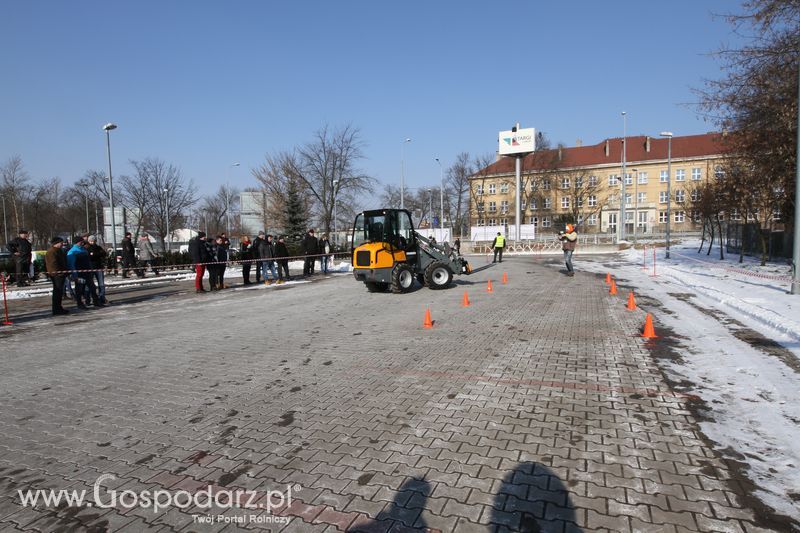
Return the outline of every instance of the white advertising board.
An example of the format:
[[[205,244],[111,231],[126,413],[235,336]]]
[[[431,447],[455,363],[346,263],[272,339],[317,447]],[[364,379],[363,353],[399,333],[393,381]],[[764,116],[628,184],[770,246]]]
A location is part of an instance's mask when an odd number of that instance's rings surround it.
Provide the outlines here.
[[[498,151],[500,155],[510,155],[522,153],[527,153],[535,151],[535,128],[526,128],[515,131],[501,131],[498,138],[499,146]]]

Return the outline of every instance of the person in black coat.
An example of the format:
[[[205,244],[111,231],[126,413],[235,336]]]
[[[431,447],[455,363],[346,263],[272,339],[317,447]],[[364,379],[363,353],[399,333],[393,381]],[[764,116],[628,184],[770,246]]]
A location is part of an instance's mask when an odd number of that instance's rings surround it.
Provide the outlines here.
[[[243,285],[250,285],[250,274],[252,261],[253,257],[252,244],[248,236],[242,236],[240,239],[241,247],[240,256],[242,268]]]
[[[27,230],[21,229],[17,238],[11,240],[7,245],[7,249],[13,256],[15,267],[15,280],[18,287],[22,287],[30,285],[29,276],[32,254],[32,247],[28,238],[28,234]]]
[[[126,278],[130,275],[130,271],[136,267],[136,259],[135,248],[132,242],[132,235],[130,232],[126,232],[121,244],[121,254],[123,271],[123,277]],[[116,253],[115,249],[114,253]]]
[[[209,262],[210,258],[206,244],[206,234],[200,231],[197,236],[189,241],[188,249],[191,260],[195,267],[196,274],[195,283],[196,293],[205,293],[202,281],[206,268],[206,264]]]
[[[252,259],[261,259],[262,248],[261,247],[263,243],[266,239],[264,231],[260,231],[257,237],[253,241],[251,247],[252,255]],[[254,261],[256,276],[256,283],[261,283],[261,278],[263,266],[263,262],[259,261]]]
[[[277,243],[275,245],[275,256],[278,267],[278,271],[279,283],[284,280],[284,272],[285,274],[286,281],[291,281],[291,277],[289,272],[288,261],[289,254],[288,249],[285,243],[285,236],[280,236]]]
[[[302,251],[305,256],[303,276],[313,275],[316,257],[319,253],[319,243],[314,234],[314,229],[309,229],[302,242]]]
[[[97,244],[95,235],[88,236],[88,247],[87,249],[94,272],[92,273],[97,289],[101,304],[107,304],[106,293],[106,288],[104,280],[104,276],[106,265],[107,252],[101,246]]]

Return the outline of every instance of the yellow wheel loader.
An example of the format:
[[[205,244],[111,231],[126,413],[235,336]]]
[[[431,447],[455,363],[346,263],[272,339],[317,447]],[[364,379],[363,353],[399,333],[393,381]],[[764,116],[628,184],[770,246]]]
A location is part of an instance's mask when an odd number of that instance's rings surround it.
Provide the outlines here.
[[[356,217],[352,233],[352,263],[355,280],[364,282],[369,292],[382,292],[390,289],[395,293],[405,293],[411,290],[415,279],[432,289],[445,289],[451,282],[454,274],[469,274],[471,270],[469,263],[455,252],[447,243],[435,244],[415,231],[409,211],[402,209],[381,209],[361,212]]]

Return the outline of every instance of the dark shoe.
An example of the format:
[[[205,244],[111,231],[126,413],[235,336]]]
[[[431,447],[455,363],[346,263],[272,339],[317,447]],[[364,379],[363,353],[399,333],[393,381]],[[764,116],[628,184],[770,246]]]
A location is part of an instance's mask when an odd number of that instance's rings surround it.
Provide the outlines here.
[[[87,310],[88,308],[85,304],[81,303],[78,303],[77,306],[78,308],[83,310]]]
[[[102,304],[108,305],[109,302],[108,301],[106,298],[103,298],[101,301]]]
[[[96,302],[92,305],[94,305],[94,307],[105,307],[106,305],[104,303],[100,302]]]
[[[566,274],[570,277],[574,277],[574,272],[569,272]]]
[[[69,311],[65,309],[58,309],[54,311],[53,310],[53,315],[56,316],[61,315],[65,315],[69,314]]]
[[[196,293],[199,293],[197,294],[208,292],[203,289],[196,289]]]

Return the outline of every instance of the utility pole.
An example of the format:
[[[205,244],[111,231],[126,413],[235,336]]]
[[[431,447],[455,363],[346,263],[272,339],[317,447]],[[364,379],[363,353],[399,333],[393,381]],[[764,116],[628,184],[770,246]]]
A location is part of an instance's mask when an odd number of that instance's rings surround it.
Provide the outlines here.
[[[800,264],[800,168],[800,129],[798,129],[798,143],[796,147],[797,166],[796,170],[795,193],[794,228],[793,250],[792,279],[791,294],[800,294]],[[798,96],[798,102],[800,105],[800,87],[799,85]],[[798,115],[798,126],[800,126],[800,112]],[[798,77],[800,81],[800,67],[798,70]]]

